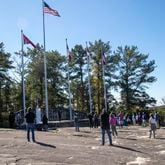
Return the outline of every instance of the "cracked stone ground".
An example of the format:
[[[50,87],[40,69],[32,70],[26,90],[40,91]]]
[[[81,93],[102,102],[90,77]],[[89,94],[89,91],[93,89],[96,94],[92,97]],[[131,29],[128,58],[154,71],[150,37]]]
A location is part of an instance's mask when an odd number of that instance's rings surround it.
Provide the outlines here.
[[[86,127],[80,128],[80,132],[75,132],[73,127],[63,128],[59,128],[56,130],[51,130],[47,132],[36,131],[36,143],[26,141],[26,130],[4,129],[0,128],[0,165],[144,165],[165,165],[165,128],[158,129],[156,133],[156,139],[148,138],[149,131],[149,127],[143,128],[139,126],[130,126],[126,128],[118,129],[119,136],[117,138],[113,138],[113,146],[108,146],[108,142],[103,146],[100,145],[101,141],[100,134],[100,129],[96,128],[90,129]]]

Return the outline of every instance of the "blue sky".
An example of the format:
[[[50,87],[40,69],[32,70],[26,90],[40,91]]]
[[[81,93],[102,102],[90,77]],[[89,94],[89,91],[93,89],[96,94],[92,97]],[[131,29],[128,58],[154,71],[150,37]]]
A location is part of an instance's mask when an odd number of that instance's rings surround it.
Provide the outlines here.
[[[60,18],[47,14],[45,16],[46,38],[46,50],[58,50],[61,54],[66,54],[65,42],[65,38],[67,38],[70,49],[76,45],[74,44],[81,44],[85,46],[85,42],[88,41],[94,42],[96,40],[101,39],[105,42],[110,41],[113,51],[118,47],[116,46],[136,45],[141,53],[149,54],[149,60],[155,60],[157,67],[153,74],[158,78],[157,82],[151,85],[147,91],[151,96],[156,98],[160,104],[161,98],[165,97],[165,90],[164,86],[165,82],[164,71],[165,54],[164,56],[165,48],[165,0],[44,0],[47,4],[58,11],[61,16]],[[0,18],[1,22],[0,31],[0,42],[4,42],[5,46],[5,51],[12,53],[20,50],[21,48],[20,30],[23,29],[25,35],[26,35],[35,43],[43,44],[42,19],[42,0],[1,0],[0,11]]]

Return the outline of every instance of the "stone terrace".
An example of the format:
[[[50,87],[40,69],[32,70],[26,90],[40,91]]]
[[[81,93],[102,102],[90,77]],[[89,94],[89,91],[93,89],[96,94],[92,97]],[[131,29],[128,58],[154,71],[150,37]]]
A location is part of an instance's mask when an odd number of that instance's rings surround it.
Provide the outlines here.
[[[149,131],[149,127],[143,128],[139,126],[130,126],[118,130],[119,135],[117,138],[113,138],[113,142],[114,146],[108,146],[107,140],[105,146],[101,146],[100,132],[100,128],[94,128],[90,130],[88,127],[84,127],[80,128],[80,132],[75,132],[73,127],[59,128],[56,130],[50,130],[47,132],[40,131],[36,131],[36,143],[26,141],[26,130],[4,129],[0,128],[0,165],[144,165],[165,165],[165,129],[163,128],[157,130],[156,135],[156,139],[148,138]]]

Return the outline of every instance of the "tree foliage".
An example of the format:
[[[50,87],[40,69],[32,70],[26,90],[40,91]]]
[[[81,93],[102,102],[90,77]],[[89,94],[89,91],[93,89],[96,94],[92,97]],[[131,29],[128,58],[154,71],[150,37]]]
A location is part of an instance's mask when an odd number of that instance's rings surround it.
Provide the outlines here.
[[[11,79],[9,75],[9,70],[13,68],[12,63],[11,59],[10,61],[10,55],[11,57],[10,53],[6,53],[4,50],[4,44],[2,43],[0,43],[0,118],[1,116],[1,112],[6,110],[9,109],[10,109],[11,105],[10,95],[11,95],[10,91],[11,87],[11,83],[12,83]]]
[[[77,105],[75,107],[76,109],[81,111],[85,111],[86,107],[86,103],[84,98],[86,97],[85,85],[85,81],[86,73],[85,74],[86,68],[86,59],[87,57],[86,52],[82,45],[75,45],[75,46],[72,50],[73,57],[70,80],[72,81],[73,100],[73,105]]]
[[[132,109],[137,106],[145,107],[148,104],[155,102],[155,99],[149,97],[149,96],[146,92],[146,87],[147,89],[148,85],[156,81],[156,78],[150,74],[154,71],[155,67],[155,61],[153,60],[148,62],[148,56],[150,55],[143,54],[138,51],[137,47],[133,46],[132,47],[126,46],[124,48],[120,47],[119,46],[115,53],[120,59],[120,61],[118,69],[118,79],[119,77],[118,83],[119,87],[121,90],[121,98],[122,102],[126,109],[126,110],[130,111]]]
[[[66,85],[65,83],[65,79],[63,75],[64,69],[64,63],[65,59],[63,55],[62,57],[57,51],[52,51],[50,52],[44,52],[46,53],[47,67],[47,71],[48,91],[48,98],[49,106],[50,108],[65,103],[66,97],[65,99],[64,89]],[[26,86],[27,90],[26,91],[29,102],[28,104],[34,105],[39,104],[39,106],[45,107],[45,101],[44,103],[45,95],[45,89],[44,85],[45,81],[44,76],[44,55],[42,51],[36,52],[36,50],[34,50],[27,53],[29,54],[31,58],[31,62],[29,62],[28,68],[27,73],[28,71],[28,74],[26,78]]]
[[[67,57],[66,55],[62,55],[56,50],[44,52],[42,46],[38,45],[36,49],[28,49],[24,55],[28,60],[27,65],[25,68],[25,78],[26,100],[26,107],[31,106],[36,106],[36,104],[43,108],[45,107],[45,94],[44,61],[44,55],[46,56],[47,68],[48,96],[49,109],[59,106],[67,107],[69,105],[68,96],[68,72],[70,76],[72,102],[72,106],[74,110],[89,112],[90,107],[89,98],[88,69],[87,53],[90,53],[90,62],[89,66],[91,78],[90,82],[91,86],[92,100],[93,110],[94,110],[100,113],[105,106],[104,93],[104,79],[105,81],[107,104],[108,109],[113,108],[118,105],[117,100],[113,94],[114,90],[120,93],[122,106],[125,110],[130,111],[135,108],[139,107],[143,109],[150,104],[156,103],[155,99],[147,94],[146,89],[157,80],[152,74],[156,66],[154,60],[148,61],[149,55],[140,53],[136,46],[132,46],[118,47],[117,50],[112,53],[110,42],[104,42],[101,40],[97,40],[93,42],[89,42],[89,48],[85,48],[81,45],[75,45],[71,51],[73,56],[72,61],[68,63]],[[9,110],[11,107],[15,110],[20,110],[22,107],[22,84],[21,79],[17,81],[12,81],[8,73],[13,69],[10,53],[5,53],[3,42],[0,46],[0,109],[5,110]],[[106,60],[106,64],[103,64],[102,59],[104,53]],[[104,67],[104,78],[103,75],[103,65]],[[21,68],[20,70],[19,76],[21,76]]]

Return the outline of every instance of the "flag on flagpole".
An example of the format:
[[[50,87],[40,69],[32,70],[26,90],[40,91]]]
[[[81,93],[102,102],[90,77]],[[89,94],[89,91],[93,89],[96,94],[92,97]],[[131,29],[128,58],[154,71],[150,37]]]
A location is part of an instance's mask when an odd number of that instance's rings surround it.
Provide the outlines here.
[[[101,50],[101,54],[102,58],[101,56],[102,60],[102,64],[103,78],[104,90],[104,94],[105,108],[106,113],[107,111],[107,98],[106,91],[105,78],[105,71],[104,66],[106,63],[106,59],[105,54],[103,50]]]
[[[69,49],[68,44],[66,41],[66,46],[68,58],[68,60],[70,63],[73,57],[72,54]]]
[[[35,49],[36,47],[36,46],[27,36],[23,34],[23,43],[26,44],[31,44]]]
[[[70,116],[70,120],[72,120],[72,111],[71,100],[71,96],[70,83],[70,79],[69,66],[69,62],[71,61],[72,57],[72,55],[70,51],[69,50],[68,43],[67,42],[67,38],[66,40],[66,51],[68,58],[67,73],[68,71],[68,87],[69,101],[69,108]]]
[[[52,9],[47,3],[43,1],[43,9],[44,13],[52,14],[52,15],[60,17],[60,16],[57,10]]]
[[[91,82],[90,69],[90,61],[91,53],[87,45],[87,41],[86,44],[86,50],[87,60],[87,64],[88,78],[88,89],[89,99],[90,113],[92,113],[92,104],[91,91],[91,87],[90,80]]]
[[[102,54],[102,64],[105,65],[106,63],[106,58],[104,52],[100,53]]]

